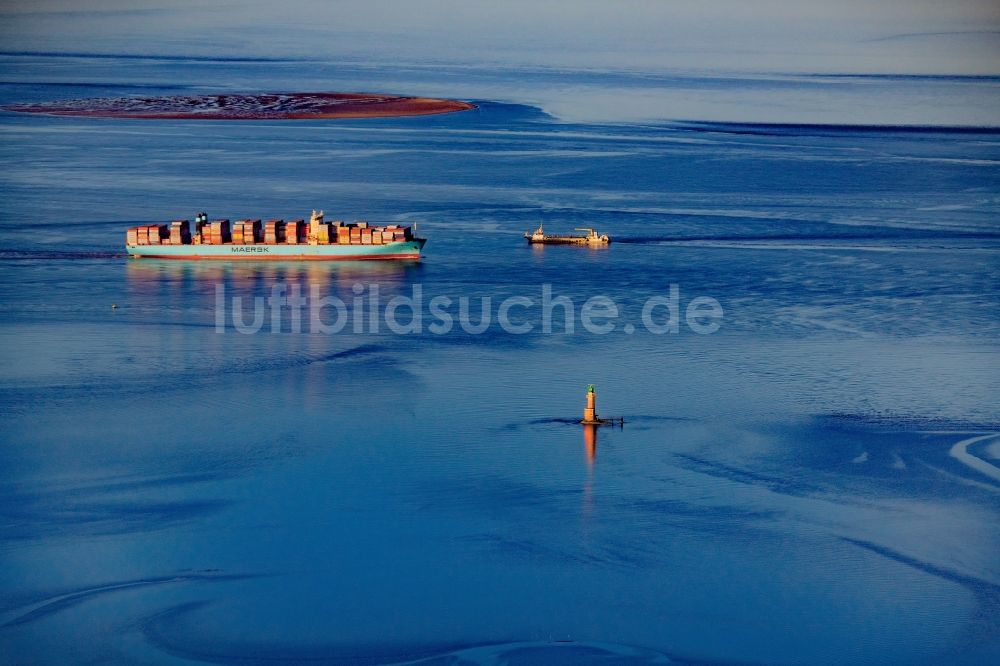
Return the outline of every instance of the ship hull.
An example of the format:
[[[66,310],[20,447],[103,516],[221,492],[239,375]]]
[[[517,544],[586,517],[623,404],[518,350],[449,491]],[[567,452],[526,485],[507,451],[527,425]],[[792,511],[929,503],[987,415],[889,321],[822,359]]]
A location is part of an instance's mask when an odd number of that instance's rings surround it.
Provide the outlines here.
[[[359,244],[326,244],[320,245],[298,244],[264,244],[242,245],[229,243],[216,245],[209,244],[157,245],[130,245],[125,247],[132,258],[192,260],[257,261],[276,260],[281,261],[392,260],[418,260],[425,239],[414,239],[377,245]]]
[[[590,245],[592,246],[607,245],[608,241],[591,241],[584,237],[547,237],[543,239],[528,238],[528,244],[549,245]]]

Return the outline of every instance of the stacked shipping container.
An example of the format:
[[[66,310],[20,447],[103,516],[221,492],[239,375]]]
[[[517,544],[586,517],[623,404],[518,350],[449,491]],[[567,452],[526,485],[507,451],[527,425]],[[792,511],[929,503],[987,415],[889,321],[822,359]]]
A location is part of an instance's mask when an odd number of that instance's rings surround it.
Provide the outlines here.
[[[187,220],[176,220],[167,225],[146,225],[129,228],[126,234],[126,243],[130,246],[140,245],[235,244],[241,245],[264,244],[303,244],[324,245],[328,244],[379,245],[412,240],[411,228],[397,225],[370,226],[364,221],[348,224],[338,221],[331,223],[316,221],[307,224],[301,219],[285,222],[281,220],[268,220],[263,226],[260,220],[238,220],[230,226],[229,220],[217,220],[210,222],[198,219],[192,233]]]
[[[176,245],[189,244],[191,240],[190,234],[189,223],[187,220],[176,220],[171,223],[169,233],[169,244]]]

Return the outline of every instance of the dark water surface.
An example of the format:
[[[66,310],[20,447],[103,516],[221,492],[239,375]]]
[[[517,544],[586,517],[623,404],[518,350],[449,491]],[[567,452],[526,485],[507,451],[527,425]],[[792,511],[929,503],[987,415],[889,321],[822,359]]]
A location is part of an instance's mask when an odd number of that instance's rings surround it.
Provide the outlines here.
[[[534,107],[479,99],[474,112],[426,118],[307,122],[112,121],[1,114],[0,139],[0,652],[9,663],[781,663],[985,663],[1000,659],[1000,365],[997,346],[1000,329],[1000,132],[716,124],[582,123],[551,117]],[[428,242],[421,264],[225,264],[125,260],[124,227],[209,212],[211,217],[304,217],[314,207],[335,218],[416,222]],[[163,94],[226,83],[244,89],[400,89],[384,74],[343,73],[323,85],[281,63],[135,63],[8,56],[0,101],[9,103],[94,95]],[[421,333],[298,331],[287,308],[253,335],[235,330],[231,297],[239,296],[249,322],[253,297],[269,297],[275,284],[351,301],[377,284],[382,303],[420,287],[424,316]],[[467,325],[479,322],[479,299],[531,298],[512,318],[535,328],[524,336],[507,332],[494,321],[479,335],[455,326],[445,335],[430,332],[429,299],[472,297]],[[717,299],[725,313],[719,332],[651,334],[641,323],[642,304],[675,286],[682,310],[698,295]],[[542,331],[542,286],[580,306],[590,297],[607,296],[621,310],[612,332]],[[595,226],[616,241],[607,249],[528,248],[520,235],[542,222],[553,232]],[[600,412],[625,416],[625,426],[587,435],[576,422],[588,383],[597,384]],[[922,82],[930,94],[971,82]],[[446,92],[445,76],[427,94]]]

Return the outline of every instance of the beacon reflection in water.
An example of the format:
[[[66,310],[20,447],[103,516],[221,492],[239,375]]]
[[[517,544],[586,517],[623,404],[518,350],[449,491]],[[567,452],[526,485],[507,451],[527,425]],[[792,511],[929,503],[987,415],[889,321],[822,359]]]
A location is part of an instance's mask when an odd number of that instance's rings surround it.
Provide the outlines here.
[[[593,465],[596,459],[598,432],[597,434],[598,425],[583,425],[583,431],[584,445],[587,461],[589,465]]]

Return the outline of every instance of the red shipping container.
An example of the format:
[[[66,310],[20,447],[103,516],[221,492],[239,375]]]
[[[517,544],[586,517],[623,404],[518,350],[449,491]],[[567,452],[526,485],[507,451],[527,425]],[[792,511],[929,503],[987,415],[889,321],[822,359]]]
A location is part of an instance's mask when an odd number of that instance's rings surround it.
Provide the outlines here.
[[[229,220],[217,220],[210,223],[211,244],[222,244],[230,239],[229,226]]]
[[[341,229],[347,228],[342,220],[334,220],[330,225],[330,243],[339,243],[340,241]]]
[[[190,228],[188,220],[177,220],[172,221],[169,229],[171,244],[186,244],[190,242]]]
[[[277,235],[278,220],[268,220],[264,226],[264,243],[273,244],[278,242]]]
[[[300,224],[296,221],[292,221],[285,224],[284,232],[285,236],[284,242],[288,244],[296,244],[299,242]]]
[[[239,220],[234,224],[232,233],[233,243],[244,244],[251,244],[254,240],[254,225],[252,220]],[[240,240],[236,240],[237,234]]]

